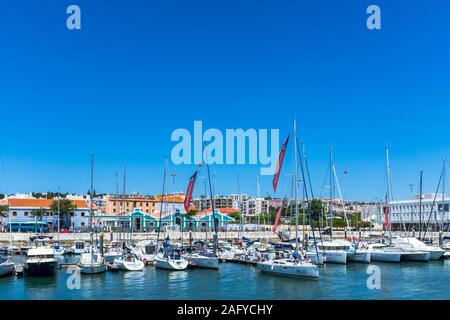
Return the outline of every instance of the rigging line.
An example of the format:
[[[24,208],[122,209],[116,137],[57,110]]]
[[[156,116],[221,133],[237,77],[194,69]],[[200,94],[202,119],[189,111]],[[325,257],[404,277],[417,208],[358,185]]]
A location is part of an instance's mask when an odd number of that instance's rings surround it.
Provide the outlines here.
[[[313,238],[313,239],[315,246],[316,254],[319,261],[319,256],[315,234],[315,230],[313,225],[311,216],[312,216],[311,206],[309,202],[308,191],[306,186],[305,173],[305,166],[306,168],[306,173],[308,177],[308,180],[311,191],[311,196],[313,200],[314,198],[313,191],[308,166],[306,155],[304,150],[303,149],[301,154],[299,153],[302,157],[303,161],[300,161],[301,171],[304,188],[305,196],[305,198],[308,204],[308,219],[311,227]],[[323,240],[321,234],[320,221],[318,221],[318,225],[321,243],[323,248]],[[299,152],[299,150],[296,151]],[[320,214],[319,217],[320,219]]]
[[[442,171],[440,176],[437,188],[432,205],[430,211],[430,212],[426,225],[427,228],[425,229],[424,234],[422,238],[422,242],[425,238],[425,236],[428,230],[429,225],[430,223],[431,217],[433,213],[437,198],[437,194],[439,191],[443,176],[443,171]],[[435,220],[436,218],[436,211],[435,213]]]
[[[7,176],[5,163],[3,157],[3,155],[0,155],[0,158],[1,162],[4,175],[5,194],[5,196],[8,195],[8,191]]]

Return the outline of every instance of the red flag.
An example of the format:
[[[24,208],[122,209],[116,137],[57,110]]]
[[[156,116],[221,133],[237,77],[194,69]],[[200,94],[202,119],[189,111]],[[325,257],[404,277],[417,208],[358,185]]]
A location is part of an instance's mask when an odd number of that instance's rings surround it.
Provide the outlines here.
[[[273,187],[275,193],[277,188],[277,187],[281,170],[283,163],[289,139],[289,136],[288,136],[282,146],[280,151],[276,168],[275,173],[273,180]]]
[[[196,180],[197,172],[199,171],[196,171],[191,177],[189,180],[189,181],[188,185],[184,202],[184,207],[186,212],[188,212],[190,207],[190,205],[192,198],[193,193]]]
[[[272,231],[275,235],[276,231],[276,230],[281,217],[281,215],[285,207],[284,208],[284,203],[286,198],[284,198],[280,207],[277,214]]]
[[[385,227],[387,231],[389,227],[389,205],[388,194],[386,194],[386,199],[385,216]]]

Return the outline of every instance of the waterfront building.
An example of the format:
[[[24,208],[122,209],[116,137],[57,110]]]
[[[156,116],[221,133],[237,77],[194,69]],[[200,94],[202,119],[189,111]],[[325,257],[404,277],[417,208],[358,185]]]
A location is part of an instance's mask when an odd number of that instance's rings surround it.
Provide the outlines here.
[[[112,216],[96,216],[95,219],[104,227],[116,230],[128,230],[132,229],[133,232],[152,232],[157,231],[160,223],[160,213],[146,213],[140,209],[136,208],[132,211]],[[205,229],[212,230],[214,226],[212,215],[212,210],[207,210],[197,213],[196,215],[190,216],[179,210],[175,210],[174,212],[161,214],[161,226],[167,229],[176,230],[180,231],[181,227],[186,231],[190,230],[195,231],[204,231]],[[215,209],[215,216],[218,227],[222,229],[229,223],[235,220],[227,215],[234,210],[230,208],[225,209]]]
[[[132,211],[138,209],[145,213],[155,213],[155,198],[150,196],[136,195],[107,195],[105,198],[105,215],[110,216],[115,216],[124,213]]]
[[[58,222],[57,212],[50,211],[52,203],[58,199],[41,199],[28,197],[24,198],[11,197],[5,200],[8,206],[8,212],[6,217],[1,218],[1,222],[3,226],[6,226],[10,219],[12,223],[27,222],[35,222],[36,218],[32,215],[34,210],[41,210],[44,212],[43,216],[38,218],[38,221],[40,221],[48,223],[50,229],[56,229]],[[75,209],[66,217],[61,220],[61,228],[65,227],[74,230],[78,230],[89,226],[90,218],[90,203],[85,200],[70,200]],[[97,210],[97,209],[94,205],[94,209]]]
[[[444,230],[449,230],[450,222],[450,217],[449,213],[450,205],[450,198],[442,194],[429,193],[423,195],[421,200],[419,196],[415,196],[414,199],[407,200],[391,201],[389,204],[389,215],[393,230],[403,230],[403,225],[409,230],[419,230],[419,224],[422,223],[422,230],[424,230],[426,225],[430,226],[433,229],[439,230],[439,226],[443,224]],[[375,223],[384,224],[385,220],[385,216],[386,204],[381,202],[378,206],[378,214],[375,219]]]

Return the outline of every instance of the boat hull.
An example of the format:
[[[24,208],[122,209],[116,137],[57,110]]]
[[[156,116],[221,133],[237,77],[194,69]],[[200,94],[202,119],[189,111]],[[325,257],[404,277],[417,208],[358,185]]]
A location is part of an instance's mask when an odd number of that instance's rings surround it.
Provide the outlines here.
[[[319,265],[323,265],[325,262],[324,254],[321,252],[315,253],[317,252],[311,251],[312,252],[308,251],[306,253],[308,258],[310,259],[313,264]]]
[[[178,260],[171,260],[163,258],[157,257],[156,257],[154,262],[155,266],[156,267],[161,269],[177,271],[184,270],[188,267],[188,261],[184,259]]]
[[[189,265],[189,266],[193,267],[211,269],[219,269],[219,259],[214,257],[189,257],[187,258]]]
[[[107,253],[103,255],[105,262],[112,263],[117,259],[121,257],[122,257],[123,254],[113,254]]]
[[[401,253],[389,252],[376,252],[373,251],[370,253],[371,257],[371,261],[381,262],[392,263],[400,263],[401,261]]]
[[[370,263],[371,261],[371,253],[368,251],[363,250],[359,251],[347,252],[347,262],[364,263]]]
[[[287,277],[311,279],[315,280],[319,279],[319,271],[318,267],[314,265],[308,266],[299,265],[297,266],[287,266],[283,265],[281,266],[263,262],[257,264],[257,268],[264,273],[272,275]]]
[[[402,253],[401,258],[402,261],[409,261],[424,262],[428,262],[430,259],[430,253],[428,252],[412,252],[408,253],[404,252],[406,253]]]
[[[117,266],[122,270],[125,271],[133,271],[131,272],[143,271],[145,265],[142,261],[138,260],[134,262],[130,262],[116,261]]]
[[[57,262],[56,261],[52,261],[50,262],[27,262],[25,266],[26,266],[26,272],[28,276],[37,277],[54,276],[56,273]]]
[[[429,260],[434,261],[440,260],[443,256],[445,252],[444,250],[429,250],[430,256]]]
[[[14,263],[12,262],[5,262],[7,263],[0,264],[0,277],[5,277],[10,275],[13,274],[14,270]]]
[[[337,264],[346,264],[347,262],[347,253],[344,251],[326,251],[325,253],[326,259],[326,263]]]
[[[79,269],[80,267],[80,272],[83,274],[97,274],[106,272],[107,268],[107,266],[105,265],[92,265],[94,266],[86,265],[78,265]]]

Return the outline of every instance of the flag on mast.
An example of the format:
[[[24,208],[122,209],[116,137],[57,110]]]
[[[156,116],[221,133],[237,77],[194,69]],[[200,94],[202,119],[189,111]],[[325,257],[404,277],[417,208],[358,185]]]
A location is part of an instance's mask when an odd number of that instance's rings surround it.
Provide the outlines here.
[[[188,185],[184,202],[184,207],[186,212],[190,211],[189,210],[195,185],[197,175],[198,171],[196,171],[191,177],[189,180],[189,181]]]
[[[286,199],[286,197],[285,196],[280,207],[277,214],[272,231],[275,235],[277,228],[277,227],[279,223],[281,216],[282,213],[285,208],[284,204]]]
[[[272,182],[273,186],[274,192],[276,192],[277,187],[281,170],[283,163],[287,147],[289,139],[289,134],[282,146],[280,151],[278,159],[274,177]]]

